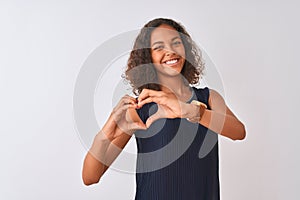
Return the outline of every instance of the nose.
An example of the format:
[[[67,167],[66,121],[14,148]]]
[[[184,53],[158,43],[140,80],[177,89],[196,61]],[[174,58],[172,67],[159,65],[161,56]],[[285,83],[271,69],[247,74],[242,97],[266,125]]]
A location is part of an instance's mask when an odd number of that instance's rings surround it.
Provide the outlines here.
[[[165,54],[168,56],[175,54],[177,53],[171,48],[173,47],[167,46],[165,48]]]
[[[175,54],[175,52],[171,51],[166,51],[166,55],[169,56]]]

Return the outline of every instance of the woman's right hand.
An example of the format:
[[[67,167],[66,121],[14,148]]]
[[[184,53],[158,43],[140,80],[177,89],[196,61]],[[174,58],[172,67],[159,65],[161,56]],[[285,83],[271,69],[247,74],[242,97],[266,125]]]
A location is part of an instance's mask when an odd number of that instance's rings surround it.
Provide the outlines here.
[[[120,131],[115,131],[111,139],[113,139],[119,136],[122,132],[127,134],[130,135],[136,130],[142,129],[146,129],[146,126],[142,121],[138,115],[136,111],[136,108],[138,108],[137,101],[136,99],[128,95],[124,95],[120,100],[113,110],[111,116],[116,124],[116,125]]]
[[[119,154],[128,142],[132,135],[135,130],[142,129],[146,129],[146,126],[139,117],[136,111],[137,106],[137,102],[135,98],[125,95],[121,99],[113,110],[109,118],[99,133],[95,137],[93,144],[86,156],[84,163],[83,170],[82,174],[83,180],[86,185],[90,185],[98,182],[103,174]]]

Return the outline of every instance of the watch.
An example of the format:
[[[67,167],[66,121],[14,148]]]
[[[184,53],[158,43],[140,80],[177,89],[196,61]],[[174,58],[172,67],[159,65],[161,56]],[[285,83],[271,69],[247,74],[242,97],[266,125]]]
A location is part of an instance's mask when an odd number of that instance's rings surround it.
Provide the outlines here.
[[[193,104],[199,106],[200,108],[199,110],[200,114],[199,116],[192,118],[187,118],[188,121],[195,123],[199,123],[199,121],[201,118],[203,114],[205,109],[207,109],[207,105],[199,101],[195,100],[194,100],[189,104]]]

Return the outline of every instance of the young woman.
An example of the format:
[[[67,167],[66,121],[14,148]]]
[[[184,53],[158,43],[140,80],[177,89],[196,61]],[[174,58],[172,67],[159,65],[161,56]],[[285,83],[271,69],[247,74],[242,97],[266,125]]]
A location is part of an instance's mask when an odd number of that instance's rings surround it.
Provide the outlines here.
[[[130,83],[137,98],[126,95],[118,103],[100,132],[96,135],[92,146],[85,157],[82,176],[86,185],[98,183],[100,178],[122,150],[133,134],[135,134],[138,150],[136,181],[137,185],[135,199],[149,200],[160,199],[166,200],[187,199],[215,200],[220,199],[219,188],[218,134],[236,140],[241,140],[245,138],[245,127],[226,105],[224,100],[218,92],[208,88],[199,89],[189,86],[198,82],[204,68],[200,52],[184,28],[178,23],[170,19],[157,18],[147,23],[142,29],[137,37],[127,65],[126,78]],[[206,148],[206,153],[200,157],[199,150],[208,146],[205,142],[207,137],[215,138],[214,142],[210,143],[211,147]]]

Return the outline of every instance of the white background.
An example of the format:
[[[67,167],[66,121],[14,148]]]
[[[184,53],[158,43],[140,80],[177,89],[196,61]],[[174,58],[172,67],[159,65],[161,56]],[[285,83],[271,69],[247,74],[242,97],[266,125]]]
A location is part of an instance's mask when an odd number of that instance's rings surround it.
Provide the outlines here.
[[[298,191],[300,178],[297,170],[300,166],[298,135],[299,90],[299,56],[300,34],[299,21],[300,15],[298,11],[300,4],[296,1],[163,1],[159,0],[143,1],[2,1],[0,3],[0,95],[0,150],[1,154],[0,177],[0,200],[29,199],[133,199],[135,188],[134,175],[109,170],[102,179],[101,183],[88,187],[83,185],[81,178],[82,163],[87,150],[78,136],[73,119],[73,94],[76,78],[82,65],[92,51],[112,36],[142,27],[147,21],[157,17],[169,17],[181,22],[192,36],[205,50],[215,64],[223,80],[226,103],[246,125],[247,137],[244,141],[236,142],[220,137],[220,168],[221,196],[222,200],[285,199],[299,199]],[[98,113],[102,116],[106,116],[110,113]]]

